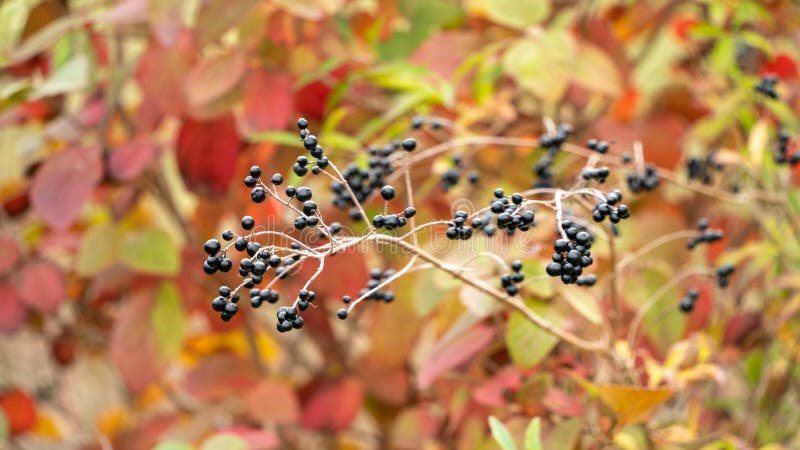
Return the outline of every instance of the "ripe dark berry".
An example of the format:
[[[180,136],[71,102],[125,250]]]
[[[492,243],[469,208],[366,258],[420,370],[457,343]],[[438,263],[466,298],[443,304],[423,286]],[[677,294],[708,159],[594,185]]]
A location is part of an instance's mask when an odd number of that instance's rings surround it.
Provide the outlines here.
[[[295,219],[294,223],[294,227],[299,230],[305,229],[308,224],[307,225],[307,221],[305,217],[300,216]]]
[[[249,175],[245,177],[243,183],[244,181],[245,186],[250,187],[254,187],[257,183],[257,179]]]
[[[556,262],[550,262],[546,267],[546,271],[548,275],[553,277],[558,276],[562,274],[562,265]]]
[[[309,134],[304,138],[303,143],[304,146],[306,150],[312,150],[317,146],[318,142],[316,136]]]
[[[303,207],[303,213],[308,216],[310,216],[314,214],[317,210],[317,205],[314,201],[310,200],[304,202]]]
[[[695,302],[688,298],[684,298],[680,303],[680,310],[685,313],[688,313],[692,311],[694,307]]]
[[[493,192],[494,197],[498,199],[500,199],[504,197],[504,193],[503,189],[499,188],[496,188]]]
[[[284,180],[282,175],[278,173],[274,173],[271,179],[271,183],[275,185],[279,185],[283,183]]]
[[[309,126],[309,122],[304,118],[303,119],[302,117],[297,120],[297,124],[298,128],[302,130],[307,128]]]
[[[337,311],[337,317],[342,320],[344,320],[348,317],[348,313],[346,309],[342,308]]]
[[[407,151],[412,151],[416,149],[417,143],[415,139],[411,138],[408,138],[402,141],[402,148]]]
[[[235,236],[235,235],[232,230],[225,230],[224,232],[223,230],[222,236],[223,240],[228,241],[232,240]]]
[[[391,185],[386,185],[381,188],[381,195],[383,199],[388,201],[394,199],[396,194],[394,187],[390,186]]]
[[[416,209],[412,207],[406,207],[404,211],[404,215],[406,218],[410,218],[415,216],[416,214]]]
[[[292,320],[292,327],[295,329],[299,329],[303,327],[304,323],[304,319],[301,317],[296,317],[296,318]]]
[[[261,177],[262,173],[260,166],[255,165],[250,168],[249,172],[250,176],[254,178],[258,178]]]
[[[297,175],[301,177],[305,176],[307,174],[308,170],[307,168],[297,163],[293,166],[293,172]]]
[[[522,262],[519,260],[513,260],[511,264],[511,269],[515,272],[519,272],[522,268]]]
[[[263,188],[259,186],[260,187],[255,187],[251,192],[251,198],[254,203],[261,203],[265,201],[266,199],[266,190]]]
[[[218,266],[219,271],[223,272],[227,272],[231,270],[233,264],[231,259],[227,258],[222,258],[220,261],[219,268]]]
[[[253,296],[255,297],[251,297],[250,301],[253,308],[259,308],[262,304],[263,301],[261,297],[257,296]]]
[[[250,216],[244,216],[241,221],[242,227],[243,229],[247,230],[251,230],[254,228],[255,224],[255,220]]]
[[[225,312],[229,313],[230,314],[234,314],[239,311],[238,310],[238,305],[235,303],[227,303],[225,306]]]
[[[342,299],[343,303],[348,304],[352,301],[351,297],[348,295],[346,295],[342,297]]]
[[[234,243],[234,248],[238,251],[243,251],[247,248],[248,240],[244,237],[238,237]]]
[[[310,188],[304,186],[300,186],[302,187],[297,188],[295,196],[296,196],[297,200],[304,202],[311,199],[312,197],[312,192]]]
[[[324,148],[318,145],[312,150],[310,150],[310,153],[313,157],[318,159],[322,157],[324,153]]]
[[[523,197],[522,195],[518,193],[514,193],[511,197],[511,199],[513,203],[518,205],[522,203],[523,201]]]
[[[288,186],[285,191],[285,193],[287,196],[288,197],[294,197],[296,194],[297,190],[296,188],[292,186]]]
[[[411,121],[411,128],[414,129],[419,129],[423,126],[425,121],[423,117],[421,116],[414,116]]]
[[[225,298],[229,297],[231,293],[231,289],[227,286],[220,286],[218,291],[220,296]]]
[[[219,268],[212,266],[208,261],[204,261],[203,268],[205,273],[210,275],[216,273],[217,269]]]
[[[207,254],[211,255],[215,255],[221,250],[221,246],[220,242],[216,239],[209,239],[204,245],[204,249]]]
[[[224,298],[220,297],[217,297],[212,300],[212,308],[214,311],[221,312],[224,310],[227,303]]]
[[[274,268],[280,266],[281,262],[281,258],[278,256],[274,255],[269,258],[269,266]]]

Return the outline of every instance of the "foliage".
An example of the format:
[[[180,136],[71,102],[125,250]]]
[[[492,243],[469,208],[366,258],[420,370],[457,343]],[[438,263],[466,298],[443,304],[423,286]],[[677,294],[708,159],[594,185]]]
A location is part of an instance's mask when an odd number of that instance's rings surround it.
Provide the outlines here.
[[[495,448],[556,449],[797,448],[800,444],[798,311],[800,307],[800,166],[779,161],[797,150],[799,94],[796,35],[800,9],[794,1],[654,1],[366,0],[94,1],[8,0],[0,4],[0,156],[0,448],[221,449],[318,448]],[[272,309],[247,310],[225,323],[208,305],[219,284],[238,285],[235,274],[202,275],[203,243],[248,215],[269,228],[291,230],[293,216],[274,199],[254,205],[240,184],[250,165],[285,174],[303,150],[292,122],[307,117],[332,161],[368,165],[367,147],[414,135],[423,153],[410,173],[420,222],[452,219],[455,208],[483,208],[496,186],[517,193],[542,180],[530,171],[545,152],[538,143],[552,121],[572,124],[575,132],[552,164],[554,186],[620,187],[633,214],[612,233],[600,233],[593,251],[596,286],[562,286],[544,274],[557,233],[555,213],[538,210],[534,238],[511,246],[502,236],[446,247],[435,255],[451,268],[471,260],[461,281],[445,270],[417,270],[393,282],[393,304],[360,304],[343,323],[335,317],[343,295],[356,295],[368,282],[370,268],[402,268],[410,255],[367,247],[334,256],[313,283],[318,299],[299,333],[277,334]],[[485,279],[496,285],[504,272],[493,258],[469,259],[488,251],[505,263],[521,258],[525,278],[516,302],[504,303],[465,281]],[[288,176],[284,185],[309,183],[320,206],[329,207],[328,178]],[[648,163],[662,179],[654,190],[630,192],[625,175],[644,175]],[[687,250],[702,217],[725,238]],[[278,288],[291,298],[316,268],[307,265]],[[612,168],[605,185],[579,179],[585,166]],[[457,167],[455,155],[465,164],[460,183],[443,192],[441,178]],[[728,262],[737,268],[724,289],[716,283],[714,270]],[[408,123],[418,113],[442,126],[411,131]],[[590,137],[611,142],[607,155],[583,146]],[[699,291],[688,315],[678,307],[690,287]],[[776,100],[764,94],[764,75],[777,76]],[[364,231],[345,211],[332,210],[330,218]],[[363,203],[370,218],[384,210],[378,199]],[[591,217],[575,198],[569,213]],[[433,249],[437,234],[418,237]],[[473,169],[481,176],[475,185],[465,181]]]

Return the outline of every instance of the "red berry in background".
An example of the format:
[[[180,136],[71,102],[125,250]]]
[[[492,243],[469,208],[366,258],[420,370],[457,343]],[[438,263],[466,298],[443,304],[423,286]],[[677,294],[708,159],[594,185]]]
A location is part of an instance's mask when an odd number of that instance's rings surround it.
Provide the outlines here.
[[[30,430],[36,422],[36,405],[34,399],[26,392],[20,389],[13,389],[0,394],[0,406],[8,422],[9,430],[12,435],[17,435]]]

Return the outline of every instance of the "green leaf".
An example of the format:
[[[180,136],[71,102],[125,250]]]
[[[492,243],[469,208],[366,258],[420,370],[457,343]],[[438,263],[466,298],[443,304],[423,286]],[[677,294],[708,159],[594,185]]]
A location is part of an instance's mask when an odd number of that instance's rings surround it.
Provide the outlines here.
[[[554,103],[561,99],[571,79],[574,62],[575,48],[574,38],[566,30],[552,30],[545,34],[535,37],[518,39],[503,55],[503,67],[506,74],[515,80],[521,88],[530,92],[539,98],[550,103]]]
[[[561,291],[562,297],[569,303],[571,307],[583,317],[593,323],[598,325],[602,323],[602,317],[600,308],[597,299],[585,289],[574,286],[562,286]]]
[[[550,450],[571,450],[575,448],[581,433],[581,423],[579,419],[570,419],[559,423],[555,428],[551,430],[544,442],[543,448]]]
[[[552,350],[558,342],[558,338],[546,332],[532,322],[520,312],[512,313],[506,326],[505,341],[512,360],[519,367],[526,368],[534,366],[543,360]],[[560,324],[562,318],[548,305],[537,302],[527,302],[528,307],[538,314],[556,324]]]
[[[480,0],[488,18],[495,22],[509,27],[522,29],[538,23],[544,19],[550,14],[551,6],[549,0],[534,0],[530,1],[510,0]]]
[[[92,276],[116,263],[119,250],[118,228],[112,224],[108,223],[95,224],[85,232],[78,251],[76,266],[76,272],[81,276]]]
[[[280,145],[299,148],[303,148],[302,141],[297,136],[297,134],[284,131],[267,131],[250,134],[247,138],[253,142],[273,142]]]
[[[77,15],[73,15],[60,18],[52,22],[29,37],[23,42],[11,53],[10,58],[13,61],[23,61],[41,52],[52,48],[60,38],[72,30],[80,27],[87,21],[84,17]]]
[[[193,450],[194,447],[188,444],[178,441],[170,440],[172,441],[165,441],[160,443],[153,448],[153,450]]]
[[[221,433],[210,437],[204,441],[200,449],[201,450],[249,450],[249,446],[246,441],[242,438],[233,434],[227,433]]]
[[[170,357],[177,353],[180,349],[184,332],[184,316],[181,303],[179,289],[171,282],[162,282],[158,289],[153,307],[150,313],[150,320],[155,333],[157,346],[160,355],[166,358]]]
[[[34,94],[35,97],[43,97],[72,92],[80,90],[86,87],[89,82],[89,72],[90,64],[88,56],[84,54],[79,54],[74,56],[57,69],[54,73],[35,89]]]
[[[492,436],[499,444],[503,450],[516,450],[516,445],[514,442],[513,438],[507,428],[494,416],[489,416],[489,424]]]
[[[7,442],[9,438],[10,433],[8,420],[5,415],[4,411],[0,410],[0,443]]]
[[[525,435],[525,450],[543,450],[541,438],[540,434],[541,432],[541,422],[539,417],[534,417],[531,421],[528,426]]]
[[[133,232],[124,238],[121,250],[121,261],[133,270],[143,273],[158,275],[175,275],[179,269],[178,249],[168,233],[159,229],[151,228]]]

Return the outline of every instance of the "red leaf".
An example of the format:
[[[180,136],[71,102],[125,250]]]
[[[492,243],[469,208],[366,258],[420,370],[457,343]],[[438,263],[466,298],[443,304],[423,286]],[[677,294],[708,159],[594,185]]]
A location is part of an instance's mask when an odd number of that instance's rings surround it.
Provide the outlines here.
[[[26,319],[28,314],[23,305],[19,302],[13,285],[8,282],[0,282],[0,332],[8,332],[13,331],[23,323]]]
[[[188,101],[193,106],[202,106],[217,100],[233,89],[243,76],[246,68],[246,59],[244,53],[233,51],[232,52],[222,53],[212,56],[197,63],[187,74],[185,88]]]
[[[363,403],[363,395],[361,385],[351,378],[343,378],[337,382],[324,384],[317,388],[305,406],[302,419],[303,424],[309,428],[322,429],[327,429],[334,432],[346,430],[355,418]]]
[[[163,112],[181,117],[186,109],[186,100],[183,89],[184,79],[195,61],[197,52],[189,32],[184,31],[179,35],[175,44],[171,47],[166,47],[155,41],[151,41],[148,47],[140,58],[136,73],[136,77],[145,93]]]
[[[488,406],[502,406],[506,404],[507,400],[507,393],[510,391],[516,391],[521,386],[522,375],[516,367],[510,366],[500,371],[497,375],[486,381],[476,388],[472,390],[473,399],[478,403]]]
[[[243,113],[242,121],[243,127],[247,132],[254,132],[278,129],[283,129],[289,122],[294,111],[294,99],[292,95],[292,80],[290,75],[281,72],[256,69],[250,72],[244,84]]]
[[[269,380],[265,380],[258,384],[254,389],[247,391],[245,399],[248,413],[254,418],[263,423],[290,424],[296,421],[299,416],[299,403],[295,394],[291,388],[284,384]]]
[[[186,118],[180,129],[177,140],[177,157],[180,170],[188,187],[193,190],[206,191],[214,195],[219,195],[224,193],[234,175],[240,146],[240,138],[236,129],[235,121],[232,115],[226,115],[217,119],[209,121],[198,121]]]
[[[116,367],[129,389],[135,393],[141,392],[147,385],[158,377],[160,370],[157,358],[156,340],[150,326],[150,314],[153,303],[152,292],[148,290],[146,294],[138,294],[128,299],[116,319],[112,330],[109,354],[112,362]]]
[[[449,79],[465,60],[480,44],[479,40],[476,34],[469,31],[444,31],[433,36],[423,43],[414,53],[411,57],[411,61],[429,68],[441,74],[445,79]]]
[[[3,412],[8,422],[9,429],[12,435],[20,434],[31,429],[35,424],[37,415],[36,410],[36,405],[33,398],[29,394],[22,390],[18,389],[14,389],[0,394],[0,408]]]
[[[772,74],[786,80],[797,78],[799,73],[797,65],[790,55],[783,53],[777,54],[771,59],[763,64],[761,70],[761,74]]]
[[[264,430],[247,428],[242,426],[235,427],[220,430],[220,433],[230,433],[238,436],[246,441],[250,450],[266,450],[280,447],[281,442],[278,436],[272,432]],[[274,406],[279,407],[279,405]]]
[[[100,181],[102,176],[102,164],[98,150],[74,147],[57,153],[46,160],[42,166],[36,173],[30,193],[32,206],[47,224],[58,229],[65,229],[74,222],[84,205],[90,198],[93,190]]]
[[[543,405],[553,412],[559,415],[564,416],[578,417],[583,415],[583,404],[581,399],[573,395],[573,396],[568,395],[565,391],[555,388],[550,388],[547,392],[542,400]]]
[[[66,296],[66,282],[65,277],[61,269],[51,262],[42,260],[28,264],[19,272],[16,287],[20,300],[32,308],[44,312],[54,312]]]
[[[137,138],[118,147],[109,155],[108,166],[110,173],[116,180],[123,181],[129,181],[134,179],[140,175],[155,160],[156,152],[154,145],[145,138]]]
[[[185,379],[185,387],[188,393],[202,401],[211,401],[231,395],[239,395],[246,390],[250,390],[259,380],[259,375],[251,362],[230,354],[220,354],[203,359],[199,366],[190,372]]]
[[[427,389],[443,373],[464,363],[473,357],[495,338],[495,330],[487,325],[479,324],[468,331],[444,343],[440,343],[430,353],[422,365],[418,374],[417,381],[420,389]]]
[[[0,259],[0,276],[5,275],[15,268],[20,256],[20,250],[16,239],[8,235],[0,234],[0,246],[3,250],[3,255]]]

